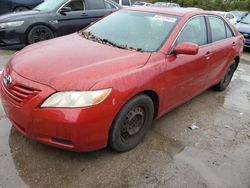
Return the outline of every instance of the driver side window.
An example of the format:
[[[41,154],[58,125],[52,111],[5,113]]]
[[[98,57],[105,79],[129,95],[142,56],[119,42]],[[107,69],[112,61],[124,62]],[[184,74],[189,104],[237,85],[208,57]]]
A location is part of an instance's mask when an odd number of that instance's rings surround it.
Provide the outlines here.
[[[206,24],[204,16],[201,16],[193,18],[189,21],[188,21],[186,25],[185,25],[178,38],[175,45],[185,42],[191,42],[196,44],[200,46],[207,44],[207,33]]]
[[[83,0],[74,0],[70,2],[63,7],[67,7],[71,8],[71,11],[80,11],[85,10],[85,1]]]

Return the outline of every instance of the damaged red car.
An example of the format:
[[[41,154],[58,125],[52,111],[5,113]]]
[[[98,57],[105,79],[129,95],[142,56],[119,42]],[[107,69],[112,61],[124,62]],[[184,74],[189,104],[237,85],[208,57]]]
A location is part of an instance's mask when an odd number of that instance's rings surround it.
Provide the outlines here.
[[[243,48],[244,39],[223,17],[207,12],[176,8],[166,9],[151,7],[142,8],[138,7],[121,10],[108,16],[78,33],[28,46],[14,55],[5,68],[1,76],[1,99],[6,113],[13,125],[19,132],[27,137],[49,145],[68,150],[77,151],[92,151],[109,146],[118,152],[125,152],[137,146],[150,128],[152,121],[211,87],[219,91],[225,90],[229,84],[235,71],[238,66]]]

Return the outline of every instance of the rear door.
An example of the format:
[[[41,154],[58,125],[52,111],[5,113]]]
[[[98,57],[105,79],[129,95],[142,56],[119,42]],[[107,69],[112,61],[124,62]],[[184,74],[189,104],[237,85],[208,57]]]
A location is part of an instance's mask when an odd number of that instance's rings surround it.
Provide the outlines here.
[[[117,10],[117,6],[116,8],[111,2],[102,0],[88,0],[86,1],[87,5],[86,13],[86,17],[88,20],[89,24],[98,20],[108,15]]]
[[[209,85],[214,84],[221,79],[225,72],[229,64],[231,63],[234,58],[236,45],[236,39],[231,29],[227,23],[221,18],[217,16],[208,16],[207,18],[209,26],[210,34],[210,43],[211,49],[210,53],[211,53],[209,61],[209,68],[208,70],[209,72],[207,80],[207,84]]]
[[[204,16],[195,16],[188,21],[179,35],[176,41],[174,46],[175,46],[183,42],[191,42],[199,45],[199,50],[198,54],[194,55],[172,55],[167,58],[168,68],[168,77],[166,78],[167,88],[168,91],[165,92],[166,96],[166,105],[174,105],[179,104],[188,99],[192,97],[202,91],[205,87],[205,83],[207,76],[208,63],[207,62],[208,54],[211,48],[207,45],[208,41],[207,28],[205,18]],[[173,106],[166,106],[167,110]],[[168,96],[170,91],[171,95],[172,96]],[[171,78],[171,80],[168,79]]]

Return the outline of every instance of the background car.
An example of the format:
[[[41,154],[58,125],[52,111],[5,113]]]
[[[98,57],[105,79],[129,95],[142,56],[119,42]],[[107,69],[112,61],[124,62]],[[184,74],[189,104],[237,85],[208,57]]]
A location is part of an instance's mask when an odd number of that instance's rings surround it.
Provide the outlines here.
[[[17,47],[19,48],[29,44],[69,34],[77,31],[87,26],[91,23],[121,8],[121,6],[114,2],[110,0],[61,0],[53,1],[55,0],[47,0],[41,4],[31,11],[27,11],[18,13],[7,14],[0,17],[0,47]]]
[[[131,0],[112,0],[115,2],[120,5],[124,7],[128,7],[132,5]]]
[[[228,12],[220,11],[211,11],[214,13],[219,14],[224,17],[233,25],[235,25],[236,24],[238,19],[236,18],[238,17],[234,16],[234,14]]]
[[[33,8],[43,2],[45,0],[0,0],[0,15],[5,13],[14,12],[14,11],[16,12],[29,10]]]
[[[148,2],[137,1],[132,5],[135,6],[151,6],[152,4]]]
[[[250,47],[250,14],[247,15],[247,16],[243,18],[240,22],[236,24],[236,28],[244,37],[246,41],[245,42],[245,47],[249,49]]]
[[[176,3],[162,2],[157,2],[152,5],[154,7],[180,7],[180,5]]]
[[[233,16],[237,18],[237,22],[238,22],[243,19],[243,18],[249,14],[248,12],[240,11],[230,11],[229,13],[233,14]]]

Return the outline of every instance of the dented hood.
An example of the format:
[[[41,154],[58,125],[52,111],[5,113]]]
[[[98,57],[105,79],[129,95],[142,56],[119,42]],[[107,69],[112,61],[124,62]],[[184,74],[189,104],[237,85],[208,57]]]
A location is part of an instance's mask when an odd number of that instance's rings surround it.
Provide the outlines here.
[[[59,91],[66,90],[88,90],[96,83],[102,80],[107,79],[115,74],[119,74],[123,72],[138,68],[145,65],[150,56],[150,53],[144,53],[126,50],[121,49],[95,42],[85,39],[77,34],[73,34],[67,36],[35,44],[25,48],[14,56],[11,61],[12,69],[21,76],[23,77],[42,84],[48,85]]]

